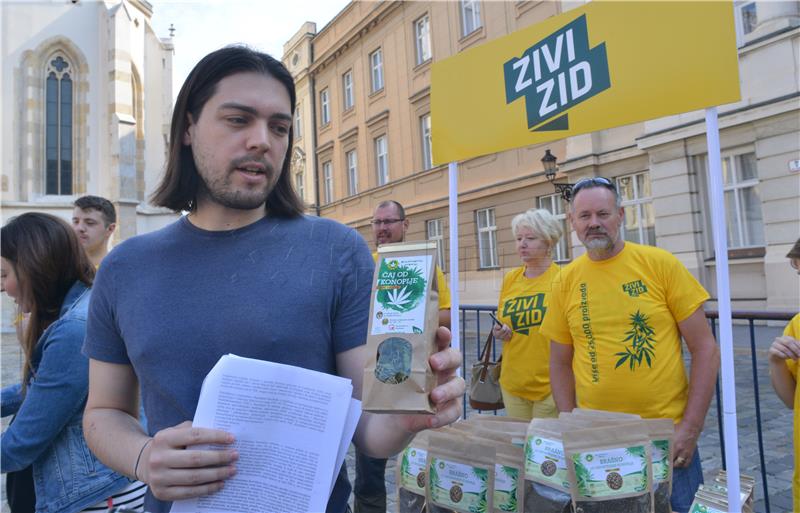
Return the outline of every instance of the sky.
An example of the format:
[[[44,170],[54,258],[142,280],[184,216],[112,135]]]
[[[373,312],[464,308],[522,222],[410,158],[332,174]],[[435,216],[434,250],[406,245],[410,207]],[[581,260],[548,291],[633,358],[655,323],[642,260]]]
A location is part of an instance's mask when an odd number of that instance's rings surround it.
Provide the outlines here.
[[[350,0],[149,0],[153,8],[152,21],[157,37],[168,37],[170,24],[175,26],[173,66],[173,96],[176,96],[188,73],[201,58],[212,51],[232,43],[245,43],[280,60],[283,52],[283,46],[306,21],[316,22],[318,32],[348,4]]]

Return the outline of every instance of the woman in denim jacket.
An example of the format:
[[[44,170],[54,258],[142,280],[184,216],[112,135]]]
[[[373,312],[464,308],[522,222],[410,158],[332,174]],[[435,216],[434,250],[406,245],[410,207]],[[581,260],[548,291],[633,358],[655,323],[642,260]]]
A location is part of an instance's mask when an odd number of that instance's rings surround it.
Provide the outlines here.
[[[81,423],[88,390],[88,359],[81,353],[94,270],[69,225],[54,216],[38,213],[27,213],[14,218],[0,230],[0,288],[16,301],[22,313],[31,313],[22,340],[24,358],[23,383],[2,389],[2,417],[16,413],[16,417],[0,438],[0,465],[2,472],[16,471],[32,465],[37,513],[76,513],[105,500],[130,485],[131,481],[100,463],[90,451],[84,439]]]

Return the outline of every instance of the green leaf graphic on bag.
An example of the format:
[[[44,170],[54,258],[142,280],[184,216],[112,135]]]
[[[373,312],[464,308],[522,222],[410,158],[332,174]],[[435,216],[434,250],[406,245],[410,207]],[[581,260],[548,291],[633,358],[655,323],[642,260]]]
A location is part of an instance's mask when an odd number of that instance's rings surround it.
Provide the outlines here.
[[[425,297],[427,282],[421,270],[412,265],[404,265],[401,259],[382,259],[378,280],[376,300],[384,309],[389,309],[401,312],[408,312],[415,308]]]

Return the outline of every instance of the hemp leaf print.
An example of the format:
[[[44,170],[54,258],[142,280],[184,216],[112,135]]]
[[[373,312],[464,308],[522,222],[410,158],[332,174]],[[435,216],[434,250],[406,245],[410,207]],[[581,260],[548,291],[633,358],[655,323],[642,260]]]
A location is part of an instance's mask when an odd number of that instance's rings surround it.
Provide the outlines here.
[[[635,314],[630,314],[630,329],[626,333],[626,338],[621,342],[624,344],[629,342],[630,344],[625,347],[625,351],[614,354],[619,357],[614,369],[618,368],[627,362],[631,371],[635,371],[638,365],[640,368],[645,362],[648,368],[652,368],[652,361],[655,357],[654,351],[655,337],[654,339],[655,331],[648,323],[649,318],[638,310]]]
[[[406,304],[410,302],[409,297],[410,293],[405,287],[400,290],[390,290],[388,293],[388,297],[389,299],[388,304],[401,308]]]

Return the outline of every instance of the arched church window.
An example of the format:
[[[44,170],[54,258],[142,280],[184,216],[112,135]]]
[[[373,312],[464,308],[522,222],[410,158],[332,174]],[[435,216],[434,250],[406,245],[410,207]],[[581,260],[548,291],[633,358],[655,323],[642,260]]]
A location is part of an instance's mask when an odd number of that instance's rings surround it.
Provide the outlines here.
[[[73,191],[73,73],[72,66],[62,55],[56,54],[49,60],[46,70],[46,80],[45,93],[46,97],[45,128],[45,195],[71,195]]]

